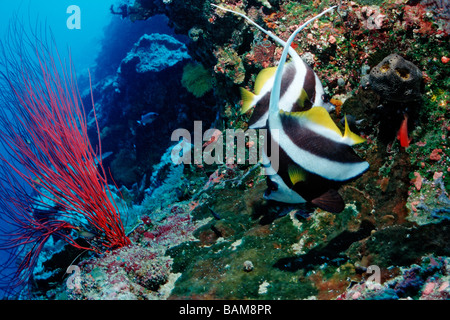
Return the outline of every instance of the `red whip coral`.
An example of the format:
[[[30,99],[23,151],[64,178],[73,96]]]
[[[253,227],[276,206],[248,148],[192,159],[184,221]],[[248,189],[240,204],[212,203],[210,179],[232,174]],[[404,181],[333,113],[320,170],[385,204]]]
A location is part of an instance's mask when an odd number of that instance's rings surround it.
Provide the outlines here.
[[[0,156],[0,217],[6,226],[2,228],[0,248],[9,250],[12,258],[25,254],[11,280],[16,284],[21,284],[29,278],[43,245],[52,235],[78,248],[99,252],[122,247],[131,243],[124,231],[119,212],[107,183],[106,174],[102,164],[100,137],[97,151],[92,146],[88,137],[85,111],[79,94],[73,65],[64,63],[53,46],[41,40],[35,35],[28,37],[21,27],[13,29],[7,45],[3,44],[3,60],[1,65],[2,87],[0,98],[0,142],[5,150]],[[89,244],[81,245],[76,240],[73,229],[85,236]]]

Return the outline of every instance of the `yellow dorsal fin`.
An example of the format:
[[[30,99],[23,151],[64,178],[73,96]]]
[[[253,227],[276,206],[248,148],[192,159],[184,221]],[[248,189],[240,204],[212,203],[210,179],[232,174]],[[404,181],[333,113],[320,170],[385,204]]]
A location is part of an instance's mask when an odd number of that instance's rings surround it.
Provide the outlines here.
[[[277,67],[269,67],[271,68],[267,68],[260,71],[255,81],[254,91],[256,95],[260,94],[261,91],[265,83],[275,74]]]
[[[346,115],[345,116],[345,123],[344,138],[346,138],[352,141],[352,145],[355,144],[357,144],[365,142],[366,140],[358,135],[352,132],[349,127]]]
[[[304,181],[306,180],[307,174],[303,169],[298,166],[294,165],[290,165],[288,168],[288,171],[289,177],[293,185],[298,184],[296,183]]]
[[[255,96],[253,93],[241,87],[240,89],[242,100],[243,105],[242,103],[241,113],[245,113],[252,107]]]
[[[335,123],[326,109],[322,107],[316,106],[306,111],[294,112],[279,112],[282,114],[288,116],[292,116],[302,118],[307,120],[315,124],[335,132],[342,137],[342,133]]]

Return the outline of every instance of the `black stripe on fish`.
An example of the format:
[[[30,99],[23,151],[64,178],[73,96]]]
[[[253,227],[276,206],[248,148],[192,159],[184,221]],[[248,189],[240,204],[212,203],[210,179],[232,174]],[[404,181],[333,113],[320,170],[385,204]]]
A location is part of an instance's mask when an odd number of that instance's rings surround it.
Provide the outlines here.
[[[269,131],[268,136],[268,150],[273,150],[278,147],[278,153],[279,169],[277,173],[286,185],[286,186],[294,191],[307,201],[325,210],[336,213],[341,212],[346,205],[336,190],[344,183],[342,182],[332,181],[315,174],[308,172],[306,180],[299,182],[294,185],[291,181],[288,170],[290,166],[298,166],[287,154],[284,150],[280,148],[276,141],[273,140]],[[270,180],[270,176],[268,176],[268,188],[273,188]]]
[[[331,140],[299,124],[298,120],[294,117],[290,116],[281,115],[281,121],[284,132],[297,147],[310,153],[328,160],[344,163],[358,163],[363,161],[349,145]]]
[[[305,62],[306,71],[305,82],[304,80],[303,88],[306,92],[310,101],[315,101],[316,91],[316,78],[313,70],[308,66],[307,66]]]
[[[316,84],[316,78],[314,73],[312,69],[305,63],[304,63],[306,71],[305,77],[303,85],[303,90],[307,93],[307,98],[303,101],[297,100],[293,105],[290,112],[296,112],[307,111],[313,107],[313,101],[315,101],[316,91],[315,92]]]
[[[250,118],[249,123],[248,121],[249,126],[251,126],[260,120],[263,116],[267,114],[269,106],[270,98],[270,92],[267,92],[260,100],[256,105]]]
[[[249,121],[249,126],[251,126],[259,121],[262,117],[266,116],[269,109],[271,90],[265,94],[256,105]],[[283,74],[280,91],[280,101],[282,99],[288,89],[291,85],[295,77],[297,72],[293,63],[287,65],[286,69]]]

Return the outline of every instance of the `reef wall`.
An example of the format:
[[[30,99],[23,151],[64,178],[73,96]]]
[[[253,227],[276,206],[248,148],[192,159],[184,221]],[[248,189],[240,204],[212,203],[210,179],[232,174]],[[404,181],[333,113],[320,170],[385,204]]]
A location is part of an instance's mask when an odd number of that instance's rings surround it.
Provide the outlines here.
[[[138,72],[124,73],[124,67],[135,58],[125,58],[119,73],[96,86],[95,91],[101,98],[98,107],[103,129],[104,149],[117,153],[111,164],[116,180],[127,185],[140,182],[146,173],[145,194],[129,193],[130,210],[136,219],[137,227],[130,231],[130,237],[138,248],[114,253],[114,259],[94,258],[84,263],[83,287],[70,292],[69,298],[98,298],[102,289],[110,295],[113,282],[124,295],[112,298],[234,299],[449,299],[449,279],[450,157],[449,56],[449,7],[447,1],[341,1],[336,12],[315,22],[296,38],[293,47],[315,71],[336,108],[330,115],[339,127],[344,114],[351,115],[355,120],[355,131],[366,139],[355,151],[370,164],[370,169],[360,178],[342,188],[341,192],[347,204],[342,214],[335,214],[322,210],[269,202],[262,198],[266,184],[259,167],[250,165],[186,165],[179,168],[168,160],[170,131],[179,126],[189,127],[193,120],[204,120],[205,127],[247,129],[248,114],[240,114],[239,86],[252,88],[257,74],[263,68],[276,65],[282,49],[241,18],[210,7],[211,2],[243,13],[284,40],[303,22],[334,3],[330,1],[289,1],[277,0],[217,1],[137,0],[131,5],[116,6],[115,12],[132,20],[147,19],[157,14],[166,15],[175,31],[190,38],[184,52],[190,56],[161,71]],[[197,99],[181,85],[183,67],[188,61],[200,64],[211,73],[214,89]],[[141,128],[135,123],[143,113],[154,110],[161,115],[151,124]],[[117,281],[111,279],[117,266],[125,268]],[[153,265],[138,266],[140,258],[152,260]],[[155,278],[134,274],[144,271],[156,274]],[[156,130],[152,126],[161,122],[168,124]],[[394,92],[389,90],[393,84],[401,89]]]

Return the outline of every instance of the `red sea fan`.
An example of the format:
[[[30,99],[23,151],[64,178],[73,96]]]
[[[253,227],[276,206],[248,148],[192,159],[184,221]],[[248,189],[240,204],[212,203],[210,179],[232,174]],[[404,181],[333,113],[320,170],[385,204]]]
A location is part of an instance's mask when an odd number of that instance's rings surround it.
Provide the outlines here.
[[[62,61],[51,41],[42,41],[34,34],[28,37],[22,27],[15,27],[1,47],[3,56],[0,66],[2,80],[0,90],[0,140],[3,150],[0,156],[0,217],[1,221],[0,248],[10,252],[10,262],[20,258],[17,269],[7,281],[17,285],[25,283],[31,274],[41,250],[47,240],[53,236],[78,248],[101,252],[125,246],[131,243],[125,233],[118,208],[107,183],[106,174],[102,164],[100,137],[98,150],[94,150],[88,138],[85,111],[79,94],[73,64]],[[74,230],[89,235],[87,244],[81,245],[77,242]]]

